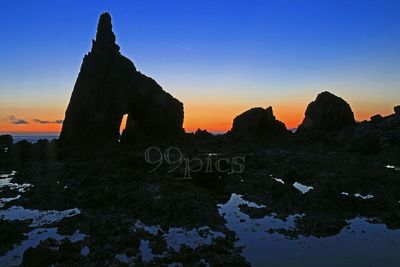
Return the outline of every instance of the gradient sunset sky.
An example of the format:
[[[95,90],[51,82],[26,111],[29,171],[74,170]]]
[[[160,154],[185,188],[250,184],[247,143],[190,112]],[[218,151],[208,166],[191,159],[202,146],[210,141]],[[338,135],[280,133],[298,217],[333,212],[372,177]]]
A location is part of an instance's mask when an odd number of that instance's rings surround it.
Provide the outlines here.
[[[91,41],[95,36],[99,14],[105,11],[111,12],[114,29],[122,54],[130,58],[141,72],[153,78],[167,91],[184,103],[186,132],[200,128],[215,132],[228,131],[235,116],[252,107],[273,107],[275,115],[290,128],[295,128],[302,120],[306,106],[319,92],[327,90],[345,99],[351,105],[357,120],[362,120],[378,113],[385,115],[393,113],[393,106],[400,104],[400,1],[371,1],[367,0],[317,1],[286,0],[267,1],[53,1],[29,1],[1,0],[0,8],[0,133],[58,132],[84,55],[91,49]]]

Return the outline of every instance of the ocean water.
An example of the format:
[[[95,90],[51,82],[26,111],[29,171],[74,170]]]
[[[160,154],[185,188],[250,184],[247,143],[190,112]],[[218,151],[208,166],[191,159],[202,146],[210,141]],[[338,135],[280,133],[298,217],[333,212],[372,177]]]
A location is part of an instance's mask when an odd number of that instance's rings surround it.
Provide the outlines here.
[[[31,143],[34,143],[41,139],[46,139],[50,141],[54,139],[60,138],[59,137],[59,135],[13,135],[14,144],[20,141],[25,140]]]

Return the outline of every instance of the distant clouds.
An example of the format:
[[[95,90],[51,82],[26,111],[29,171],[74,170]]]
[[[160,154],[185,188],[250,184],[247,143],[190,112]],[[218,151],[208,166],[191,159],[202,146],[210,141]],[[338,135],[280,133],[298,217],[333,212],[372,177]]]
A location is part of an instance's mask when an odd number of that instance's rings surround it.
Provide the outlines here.
[[[14,115],[10,115],[9,117],[8,115],[8,121],[12,124],[18,124],[16,125],[23,124],[29,124],[26,120],[18,118],[17,119]]]
[[[18,118],[14,115],[9,115],[5,120],[12,124],[19,125],[29,124],[28,120],[22,119],[23,118]],[[60,119],[51,121],[38,119],[34,119],[32,120],[34,123],[45,124],[62,124],[63,122],[64,121]]]
[[[51,124],[49,123],[62,124],[63,122],[63,120],[57,120],[51,121],[36,119],[32,120],[36,123],[43,124]]]

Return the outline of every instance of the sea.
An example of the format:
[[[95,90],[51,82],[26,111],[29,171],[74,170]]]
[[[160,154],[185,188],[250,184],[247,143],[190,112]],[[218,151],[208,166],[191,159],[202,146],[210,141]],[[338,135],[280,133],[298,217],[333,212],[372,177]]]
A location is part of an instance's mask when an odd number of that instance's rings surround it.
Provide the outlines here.
[[[35,143],[39,140],[42,139],[46,139],[50,141],[54,139],[60,138],[58,134],[54,134],[52,135],[12,135],[13,137],[14,143],[16,143],[20,141],[25,140],[31,143]]]

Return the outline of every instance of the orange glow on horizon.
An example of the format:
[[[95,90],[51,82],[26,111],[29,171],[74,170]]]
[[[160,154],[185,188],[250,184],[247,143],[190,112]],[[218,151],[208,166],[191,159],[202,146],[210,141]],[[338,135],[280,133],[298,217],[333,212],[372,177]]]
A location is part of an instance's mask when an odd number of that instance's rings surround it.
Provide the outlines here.
[[[31,106],[24,106],[20,103],[13,105],[8,105],[0,106],[0,133],[23,134],[36,134],[47,133],[56,134],[60,133],[62,127],[62,123],[56,123],[57,120],[62,120],[64,117],[64,105],[59,105],[55,106],[54,104],[44,103]],[[21,123],[17,124],[9,119],[13,116],[15,120],[22,120],[26,123]]]
[[[185,112],[184,127],[186,132],[193,132],[199,129],[206,130],[210,132],[224,133],[231,129],[233,120],[235,117],[249,109],[256,106],[244,103],[225,103],[223,104],[216,102],[207,104],[199,103],[190,103],[189,105],[185,105]],[[303,105],[277,105],[273,107],[274,116],[279,120],[285,123],[287,128],[296,128],[302,122],[304,111]],[[257,105],[261,107],[266,108],[269,106],[266,106]]]
[[[247,103],[233,103],[204,100],[196,102],[185,101],[184,128],[186,132],[193,132],[200,129],[215,133],[224,133],[231,129],[233,120],[236,116],[253,107],[261,106],[265,109],[269,105],[258,105]],[[13,124],[6,120],[8,115],[0,117],[0,134],[10,133],[13,134],[42,134],[46,133],[57,134],[61,132],[62,124],[56,123],[36,123],[33,118],[38,118],[52,122],[63,117],[63,107],[56,109],[48,108],[53,112],[48,112],[43,108],[39,110],[32,108],[22,110],[8,107],[5,113],[6,108],[2,107],[0,110],[2,114],[15,114],[15,117],[26,119],[27,124]],[[302,122],[307,104],[294,102],[285,104],[271,103],[275,117],[284,123],[288,129],[295,128]],[[393,107],[386,105],[378,106],[370,104],[368,105],[358,103],[351,105],[357,121],[369,120],[372,115],[379,114],[385,116],[393,113]],[[124,116],[121,126],[121,130],[125,127],[126,121],[126,116]]]
[[[0,125],[0,133],[14,133],[18,134],[27,133],[46,133],[59,134],[61,130],[62,124],[48,123],[50,124],[37,124],[32,123],[19,125],[7,123],[6,125]]]

